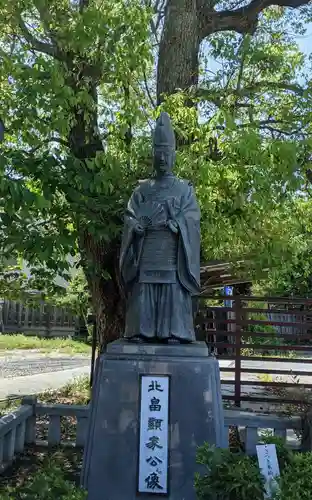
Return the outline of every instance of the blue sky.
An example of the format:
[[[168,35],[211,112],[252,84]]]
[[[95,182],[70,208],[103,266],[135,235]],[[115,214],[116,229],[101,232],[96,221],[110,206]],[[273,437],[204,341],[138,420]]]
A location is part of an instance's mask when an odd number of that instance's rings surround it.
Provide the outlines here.
[[[301,51],[308,55],[312,53],[312,23],[307,24],[307,32],[305,35],[297,37],[297,41]]]

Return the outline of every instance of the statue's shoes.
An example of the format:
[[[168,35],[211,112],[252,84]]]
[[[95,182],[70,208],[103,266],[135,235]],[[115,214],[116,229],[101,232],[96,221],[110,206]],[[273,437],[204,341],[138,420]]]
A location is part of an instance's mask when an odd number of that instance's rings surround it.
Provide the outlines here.
[[[132,343],[139,343],[141,344],[145,342],[145,341],[142,337],[138,336],[133,336],[135,337],[128,338],[127,340]]]
[[[169,337],[171,338],[166,339],[166,343],[169,345],[181,344],[181,341],[178,339],[173,337]]]
[[[193,342],[187,339],[180,339],[176,337],[169,337],[171,338],[166,339],[166,343],[170,345],[181,344],[189,344]]]

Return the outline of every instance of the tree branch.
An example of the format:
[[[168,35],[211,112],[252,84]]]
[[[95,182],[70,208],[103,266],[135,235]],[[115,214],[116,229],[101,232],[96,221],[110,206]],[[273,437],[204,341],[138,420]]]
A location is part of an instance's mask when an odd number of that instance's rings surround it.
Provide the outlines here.
[[[194,92],[198,98],[209,101],[220,107],[226,97],[233,96],[239,98],[250,98],[254,94],[261,92],[264,93],[273,90],[283,90],[295,93],[300,96],[304,97],[306,89],[297,84],[292,84],[281,82],[271,82],[263,81],[241,88],[222,90],[200,88],[191,89],[191,93]],[[243,107],[245,105],[236,102],[236,106]]]
[[[89,0],[79,0],[79,11],[81,15],[85,9],[86,8],[89,6]]]
[[[310,0],[252,0],[250,4],[234,10],[226,10],[217,12],[208,7],[206,11],[205,10],[201,12],[201,25],[200,34],[202,39],[211,34],[220,31],[235,31],[242,34],[247,33],[253,34],[257,28],[259,15],[263,10],[273,5],[294,8],[309,4]]]
[[[60,58],[57,49],[51,44],[44,42],[42,42],[35,37],[28,29],[23,19],[22,20],[21,12],[17,14],[18,21],[18,25],[22,33],[26,40],[31,46],[35,50],[42,53],[49,55],[55,58]]]
[[[145,0],[145,4],[148,9],[153,8],[155,16],[155,17],[151,19],[150,23],[150,27],[153,35],[155,39],[157,47],[159,44],[159,30],[161,23],[164,18],[165,14],[166,0],[155,0],[154,5],[152,5],[152,1],[150,0]]]
[[[51,33],[49,25],[50,25],[51,17],[46,2],[42,2],[42,0],[32,0],[34,1],[34,5],[39,13],[40,19],[43,25],[45,32],[49,34],[50,35]]]
[[[3,121],[0,116],[0,143],[3,142],[4,138],[5,128],[5,126]]]
[[[144,80],[144,85],[147,95],[148,98],[152,107],[155,109],[156,107],[156,103],[153,98],[150,91],[148,84],[146,75],[144,70],[143,74]]]
[[[51,137],[53,138],[48,138],[44,140],[43,139],[39,145],[34,147],[29,151],[24,151],[26,154],[31,155],[32,155],[42,147],[43,145],[48,144],[54,142],[58,143],[63,146],[68,148],[70,147],[69,142],[61,138],[57,137]]]
[[[288,131],[273,127],[273,125],[290,125],[294,122],[289,122],[282,120],[275,120],[269,119],[267,120],[261,120],[245,123],[237,124],[237,129],[243,129],[251,127],[259,128],[261,130],[266,130],[281,135],[285,135],[290,137],[297,134],[301,133],[302,136],[305,136],[304,132],[302,132],[302,128],[304,128],[304,124],[300,125],[300,127],[296,129]],[[219,130],[224,130],[227,128],[221,125],[216,127]]]
[[[239,49],[239,52],[241,52],[241,57],[240,66],[237,83],[236,91],[239,93],[242,87],[241,83],[242,84],[244,69],[246,58],[250,45],[250,35],[246,34],[243,38],[242,42]]]
[[[250,94],[262,91],[279,90],[284,90],[292,92],[299,95],[303,97],[306,89],[297,84],[292,84],[281,82],[268,82],[264,81],[258,83],[254,85],[248,86],[239,90],[238,94],[242,97],[249,96]]]
[[[51,16],[49,11],[48,6],[49,1],[42,2],[41,0],[34,0],[34,4],[39,14],[40,20],[44,29],[45,34],[51,41],[50,46],[53,52],[53,57],[62,62],[66,64],[68,69],[72,68],[73,63],[74,55],[70,50],[63,51],[61,47],[58,43],[57,36],[57,31],[50,28]],[[63,22],[68,23],[69,21],[69,16],[63,13],[66,16]],[[37,49],[35,46],[34,48],[36,51]]]
[[[266,130],[272,133],[272,134],[276,133],[277,134],[280,136],[287,135],[285,136],[291,137],[295,135],[297,135],[301,132],[302,137],[306,137],[306,135],[301,131],[301,127],[298,129],[290,131],[286,131],[281,129],[275,128],[268,125],[264,125],[259,127],[262,130]]]

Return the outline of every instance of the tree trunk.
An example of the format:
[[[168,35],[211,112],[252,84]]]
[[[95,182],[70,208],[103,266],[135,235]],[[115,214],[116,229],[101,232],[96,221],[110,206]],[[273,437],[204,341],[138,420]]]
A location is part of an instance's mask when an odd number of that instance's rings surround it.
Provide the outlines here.
[[[97,337],[97,343],[101,351],[105,350],[108,343],[119,338],[122,334],[124,327],[124,302],[121,287],[119,281],[119,256],[120,242],[118,238],[109,242],[101,240],[89,232],[83,223],[78,227],[79,237],[79,246],[84,272],[87,280],[96,321]],[[96,87],[92,84],[85,87],[94,102],[95,107],[87,124],[79,108],[74,108],[73,113],[75,117],[75,121],[68,138],[72,154],[83,162],[88,159],[94,159],[98,151],[103,151],[103,146],[97,131],[98,116],[97,95]],[[71,85],[75,92],[79,92],[79,87],[75,82]]]
[[[117,239],[109,243],[96,240],[88,231],[84,231],[83,235],[80,240],[80,244],[83,254],[83,266],[87,279],[91,296],[92,304],[96,319],[97,337],[98,344],[101,351],[105,350],[108,343],[119,338],[124,330],[124,301],[119,280],[118,262],[120,245]]]
[[[157,71],[157,95],[158,105],[163,99],[163,94],[172,94],[179,89],[184,90],[198,83],[198,61],[200,41],[196,0],[169,0],[159,49],[159,55]]]

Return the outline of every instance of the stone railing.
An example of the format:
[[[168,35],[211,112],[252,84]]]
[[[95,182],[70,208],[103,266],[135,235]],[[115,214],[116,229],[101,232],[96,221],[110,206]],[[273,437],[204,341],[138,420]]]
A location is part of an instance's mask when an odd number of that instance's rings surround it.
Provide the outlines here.
[[[33,413],[33,409],[30,405],[20,407],[17,411],[5,416],[0,419],[0,472],[2,472],[13,460],[16,454],[23,452],[25,445],[33,442],[34,435],[33,434],[33,430],[35,426],[35,418]]]
[[[35,408],[36,416],[48,416],[49,421],[48,424],[48,433],[47,440],[38,440],[36,435],[35,438],[35,443],[41,445],[55,446],[63,444],[61,437],[61,417],[74,417],[76,420],[74,444],[77,447],[83,447],[85,443],[89,412],[88,410],[88,406],[72,405],[60,405],[36,404]],[[68,444],[72,445],[73,441],[67,441]]]
[[[89,407],[80,405],[44,404],[38,403],[35,398],[24,398],[22,406],[18,410],[14,411],[0,419],[0,473],[10,464],[16,455],[22,452],[27,445],[40,445],[52,446],[74,444],[71,441],[62,442],[61,421],[62,417],[73,417],[76,421],[74,443],[75,447],[83,447],[85,442],[88,421]],[[295,430],[300,428],[300,417],[284,418],[274,415],[268,415],[249,413],[237,410],[225,410],[225,422],[228,429],[232,426],[238,426],[247,454],[255,454],[256,446],[259,441],[259,430],[268,429],[273,430],[274,434],[286,439],[287,430]],[[47,440],[39,439],[37,418],[41,419],[48,416],[48,425]]]
[[[227,427],[236,426],[239,428],[241,440],[245,445],[245,449],[247,454],[251,455],[256,453],[256,446],[260,440],[260,432],[264,430],[271,430],[275,436],[280,436],[286,443],[287,437],[287,431],[295,431],[301,429],[301,421],[300,417],[295,417],[287,418],[272,414],[259,414],[236,410],[225,410],[225,423]]]
[[[88,406],[53,404],[51,405],[38,403],[36,398],[30,398],[24,398],[20,408],[0,418],[0,473],[11,464],[15,456],[24,451],[26,445],[53,446],[68,444],[73,445],[72,442],[63,443],[61,437],[61,417],[72,417],[76,420],[74,445],[77,447],[83,447],[85,440],[88,418]],[[44,417],[47,417],[48,425],[47,439],[42,439],[38,434],[39,427],[38,421]]]

